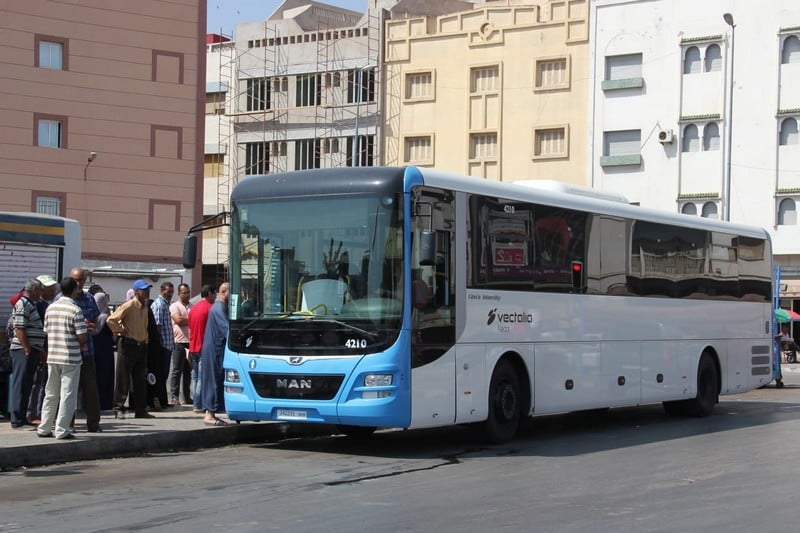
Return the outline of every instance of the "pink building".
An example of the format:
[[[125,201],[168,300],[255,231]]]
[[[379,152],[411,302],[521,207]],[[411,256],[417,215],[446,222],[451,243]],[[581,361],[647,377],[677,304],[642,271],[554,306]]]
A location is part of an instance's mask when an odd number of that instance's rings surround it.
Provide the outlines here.
[[[67,2],[48,0],[27,0],[23,2],[6,2],[0,12],[0,31],[4,35],[0,53],[0,91],[3,95],[0,131],[0,210],[45,212],[79,220],[82,233],[82,264],[98,275],[110,271],[136,273],[179,271],[181,265],[182,242],[186,229],[202,218],[206,0],[137,1],[123,0],[74,0]],[[182,277],[199,288],[199,268],[196,280],[189,271]]]

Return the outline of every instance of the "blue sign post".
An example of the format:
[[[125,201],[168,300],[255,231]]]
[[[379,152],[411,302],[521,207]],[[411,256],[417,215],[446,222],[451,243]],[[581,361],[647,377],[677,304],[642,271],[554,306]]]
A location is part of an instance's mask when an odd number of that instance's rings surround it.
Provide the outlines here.
[[[780,290],[781,268],[779,265],[775,272],[775,279],[773,285],[774,289],[773,300],[773,310],[771,318],[773,346],[773,366],[773,379],[775,380],[777,388],[783,388],[781,364],[780,335],[776,316],[776,312],[780,307]]]

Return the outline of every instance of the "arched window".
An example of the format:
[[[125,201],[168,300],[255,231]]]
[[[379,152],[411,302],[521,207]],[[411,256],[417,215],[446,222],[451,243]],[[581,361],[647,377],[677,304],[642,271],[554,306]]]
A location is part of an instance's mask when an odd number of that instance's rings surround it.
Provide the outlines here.
[[[717,71],[721,70],[722,66],[722,60],[721,51],[719,45],[712,44],[707,47],[705,54],[705,72]]]
[[[703,136],[703,151],[714,151],[719,150],[720,146],[719,126],[714,122],[710,122],[705,125]]]
[[[778,225],[796,225],[797,221],[796,210],[796,205],[794,199],[786,198],[779,203],[778,218]]]
[[[718,219],[718,215],[717,206],[715,202],[706,202],[702,208],[702,217],[712,219]]]
[[[685,53],[684,62],[684,74],[688,74],[697,73],[701,72],[701,63],[700,52],[698,48],[694,46],[687,48]]]
[[[800,140],[798,137],[798,127],[797,120],[791,117],[782,120],[780,131],[780,139],[779,141],[780,145],[790,145],[797,144]]]
[[[683,128],[682,143],[682,152],[691,152],[699,150],[699,138],[697,125],[689,124]]]
[[[697,215],[697,208],[695,204],[691,202],[687,202],[682,206],[681,213],[689,215]]]
[[[782,63],[784,64],[800,62],[800,40],[797,36],[791,35],[784,40],[782,52]]]

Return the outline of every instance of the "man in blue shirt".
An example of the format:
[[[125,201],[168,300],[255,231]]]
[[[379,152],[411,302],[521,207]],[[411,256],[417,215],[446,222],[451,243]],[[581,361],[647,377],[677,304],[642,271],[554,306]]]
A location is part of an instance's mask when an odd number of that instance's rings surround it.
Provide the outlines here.
[[[172,406],[168,402],[166,381],[169,375],[169,370],[172,357],[172,352],[175,346],[170,309],[170,304],[174,294],[174,284],[167,281],[161,284],[159,296],[152,302],[151,307],[159,333],[161,353],[158,362],[160,366],[150,371],[156,374],[155,396],[159,401],[161,408],[167,408]]]
[[[83,290],[87,277],[86,271],[78,266],[70,270],[70,278],[76,281],[78,288],[75,294],[74,301],[81,309],[86,322],[89,334],[86,346],[87,350],[82,353],[82,363],[80,373],[80,393],[83,409],[86,414],[87,432],[101,432],[100,421],[100,407],[94,358],[93,336],[96,322],[100,313],[95,300],[89,293]]]

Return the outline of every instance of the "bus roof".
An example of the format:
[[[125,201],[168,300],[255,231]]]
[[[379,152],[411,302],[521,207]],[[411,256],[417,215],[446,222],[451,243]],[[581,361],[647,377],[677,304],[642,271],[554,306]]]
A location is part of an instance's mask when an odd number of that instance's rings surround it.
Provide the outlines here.
[[[299,197],[315,195],[359,193],[395,193],[402,185],[404,176],[419,175],[425,185],[463,192],[549,205],[638,220],[736,234],[749,237],[770,239],[769,234],[764,228],[631,205],[624,196],[579,186],[549,180],[514,182],[502,182],[469,177],[430,168],[412,167],[345,167],[296,171],[246,177],[236,185],[231,195],[232,202],[280,197]]]

